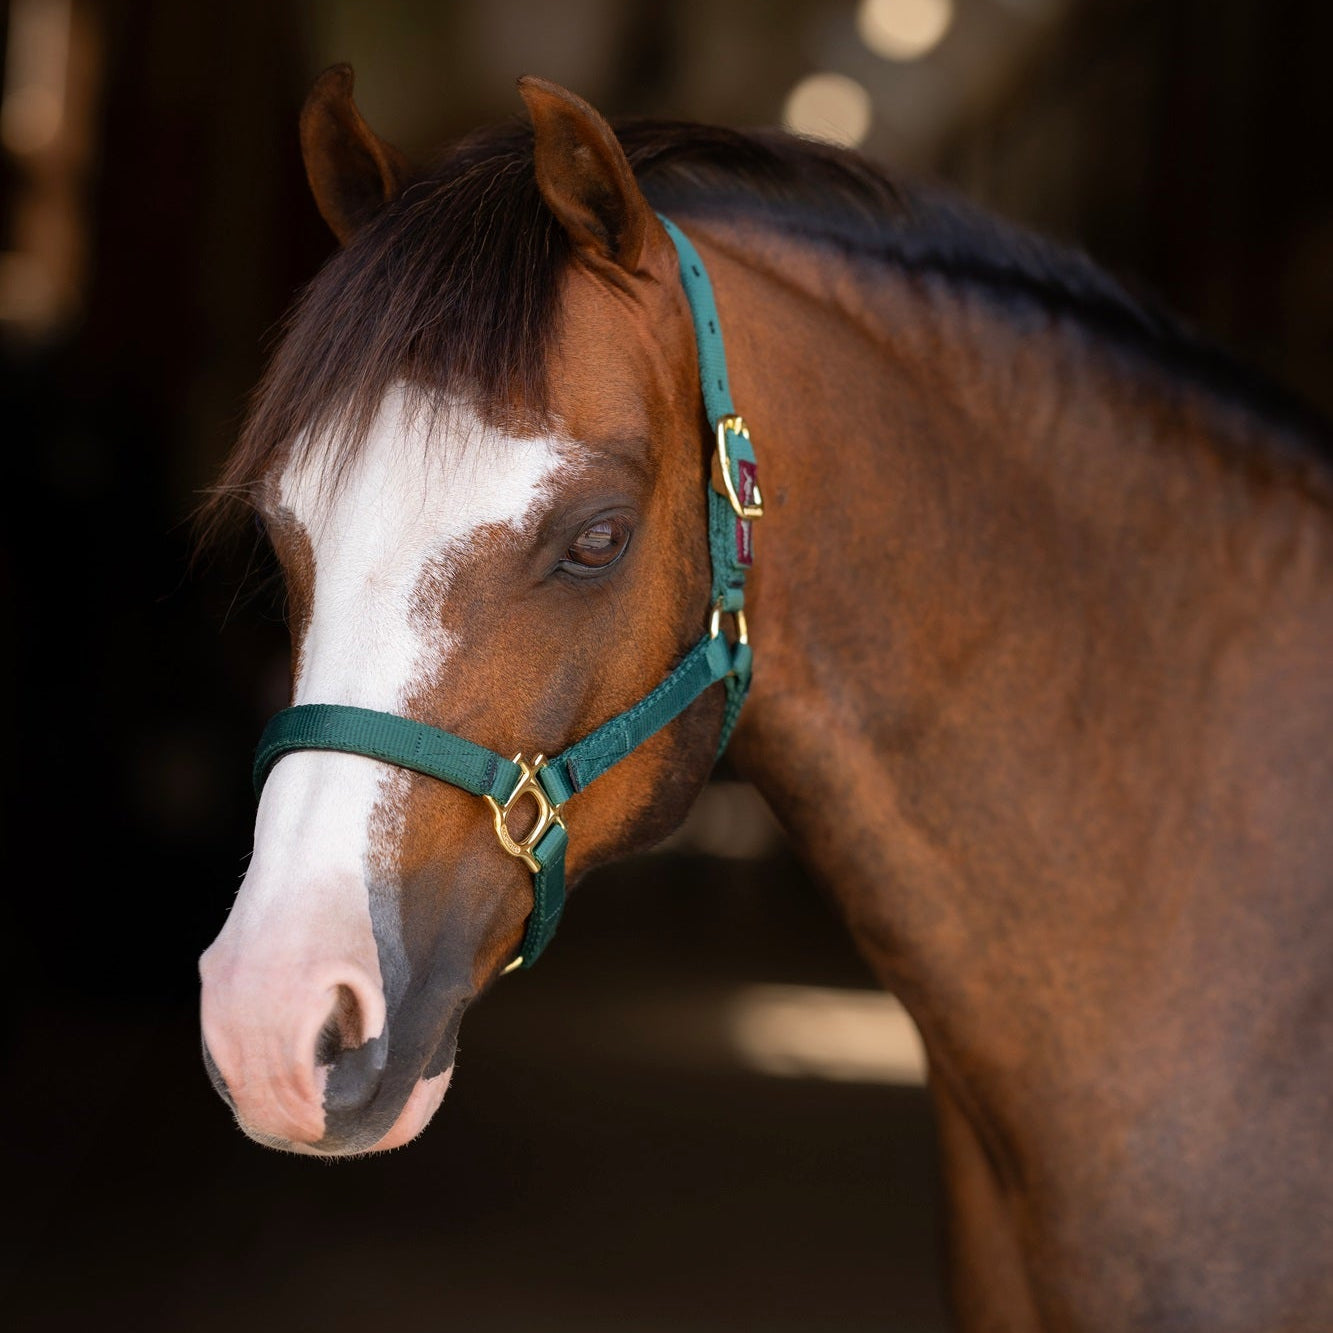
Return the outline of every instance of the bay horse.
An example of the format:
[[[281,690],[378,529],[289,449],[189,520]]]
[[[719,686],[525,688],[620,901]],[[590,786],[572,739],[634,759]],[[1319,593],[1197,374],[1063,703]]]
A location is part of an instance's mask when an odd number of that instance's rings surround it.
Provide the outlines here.
[[[305,165],[317,206],[342,244],[298,300],[219,485],[214,520],[237,496],[259,510],[286,577],[293,650],[293,703],[264,734],[254,855],[225,927],[201,960],[205,1063],[244,1131],[262,1143],[316,1155],[388,1150],[419,1134],[448,1088],[462,1011],[513,964],[530,966],[551,935],[567,879],[659,840],[682,821],[724,742],[839,906],[860,953],[912,1014],[925,1043],[946,1183],[955,1318],[966,1330],[1308,1330],[1333,1328],[1333,669],[1333,456],[1328,425],[1123,289],[1088,261],[984,215],[939,189],[893,179],[854,154],[781,134],[649,121],[618,126],[555,83],[519,80],[528,118],[474,133],[419,170],[364,123],[342,65],[319,77],[300,118]]]

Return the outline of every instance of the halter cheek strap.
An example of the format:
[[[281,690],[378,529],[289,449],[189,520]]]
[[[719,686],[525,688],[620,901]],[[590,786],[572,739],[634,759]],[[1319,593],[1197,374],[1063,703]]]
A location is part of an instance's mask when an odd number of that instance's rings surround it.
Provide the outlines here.
[[[732,404],[720,324],[709,278],[696,248],[672,221],[660,218],[678,253],[682,281],[694,322],[705,412],[717,438],[708,503],[713,606],[707,631],[664,681],[638,703],[614,717],[552,759],[508,758],[455,734],[393,714],[342,705],[296,705],[274,715],[263,732],[253,765],[256,795],[279,758],[298,750],[322,750],[355,753],[399,766],[456,786],[489,802],[499,844],[532,870],[534,898],[518,957],[506,968],[531,967],[553,936],[565,901],[564,857],[569,838],[561,811],[566,802],[675,718],[706,689],[721,680],[727,692],[718,756],[725,750],[748,690],[753,662],[744,610],[744,583],[753,558],[751,523],[763,513],[750,432]],[[536,822],[519,838],[508,827],[509,813],[529,796],[537,808]],[[735,642],[720,631],[725,616],[735,619]]]

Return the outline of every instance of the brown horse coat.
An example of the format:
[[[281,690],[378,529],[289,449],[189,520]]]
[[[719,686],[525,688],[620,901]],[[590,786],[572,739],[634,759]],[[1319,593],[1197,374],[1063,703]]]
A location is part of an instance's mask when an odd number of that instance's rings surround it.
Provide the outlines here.
[[[475,137],[420,183],[356,114],[345,69],[318,84],[302,122],[312,189],[345,250],[311,287],[226,477],[268,514],[292,593],[298,691],[320,671],[322,529],[390,392],[402,380],[454,405],[443,437],[457,452],[460,404],[507,449],[534,449],[530,504],[462,528],[411,577],[410,616],[443,629],[458,672],[404,676],[399,709],[503,751],[557,751],[650,690],[699,633],[708,611],[702,500],[707,465],[689,318],[653,200],[695,240],[716,287],[736,398],[756,438],[767,499],[748,604],[757,672],[731,751],[844,912],[857,946],[918,1022],[928,1053],[950,1199],[956,1312],[965,1329],[1323,1330],[1333,1326],[1333,894],[1333,499],[1326,427],[1255,388],[1083,263],[887,180],[852,157],[767,137],[674,127],[626,127],[619,141],[596,112],[554,84],[522,83],[535,130]],[[205,959],[205,1032],[218,1080],[255,1136],[328,1152],[392,1144],[418,1131],[442,1094],[461,1010],[513,953],[528,908],[528,880],[497,849],[481,802],[436,782],[383,772],[374,778],[363,871],[342,867],[331,925],[312,932],[282,910],[281,875],[259,885]],[[572,873],[653,841],[680,819],[708,773],[721,705],[711,694],[568,806]],[[578,545],[599,521],[624,524],[625,554],[592,578],[578,573]],[[307,798],[361,772],[321,755]],[[302,816],[277,796],[260,829],[297,829]],[[316,978],[272,1003],[275,976]],[[327,481],[292,489],[303,456]],[[303,902],[334,893],[310,875]]]

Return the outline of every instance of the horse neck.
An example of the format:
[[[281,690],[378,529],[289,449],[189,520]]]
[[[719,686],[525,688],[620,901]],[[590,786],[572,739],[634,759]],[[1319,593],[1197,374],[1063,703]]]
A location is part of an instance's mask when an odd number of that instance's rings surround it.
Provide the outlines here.
[[[1002,314],[980,297],[936,281],[826,255],[768,233],[702,229],[702,249],[719,291],[736,401],[753,426],[769,511],[759,525],[751,602],[757,673],[733,752],[838,900],[868,961],[913,1009],[934,1056],[974,1034],[1002,1059],[994,1003],[1010,1003],[1018,1032],[1075,992],[1119,994],[1136,979],[1160,1001],[1157,956],[1190,945],[1202,913],[1246,892],[1248,877],[1274,874],[1309,896],[1321,852],[1307,835],[1283,849],[1290,817],[1280,791],[1253,778],[1285,773],[1331,797],[1328,762],[1311,747],[1309,721],[1333,715],[1333,696],[1318,665],[1333,647],[1333,586],[1327,477],[1267,446],[1261,424],[1048,316]]]

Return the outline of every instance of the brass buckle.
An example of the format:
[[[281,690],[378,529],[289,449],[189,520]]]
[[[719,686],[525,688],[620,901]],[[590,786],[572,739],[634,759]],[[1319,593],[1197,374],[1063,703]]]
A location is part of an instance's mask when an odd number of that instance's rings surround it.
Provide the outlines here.
[[[720,471],[722,486],[717,485],[717,476],[713,480],[713,487],[726,495],[737,517],[743,520],[754,520],[763,516],[763,502],[757,481],[754,485],[752,503],[744,504],[737,493],[732,477],[731,461],[727,444],[728,430],[748,440],[751,436],[742,416],[736,414],[719,417],[716,428],[717,447],[715,471]]]
[[[721,628],[721,619],[724,614],[729,614],[733,616],[735,622],[738,644],[748,645],[748,624],[744,610],[740,608],[728,613],[723,611],[719,600],[712,608],[709,627],[709,639],[716,639],[719,635]]]
[[[565,826],[559,812],[560,808],[552,802],[536,776],[545,762],[543,755],[538,754],[529,766],[520,753],[515,755],[513,760],[520,768],[522,778],[502,807],[490,794],[483,796],[492,809],[496,834],[503,848],[511,855],[521,860],[534,875],[542,869],[532,852],[553,825]],[[531,829],[520,839],[516,840],[507,828],[507,818],[521,798],[531,795],[537,804],[537,817]]]

